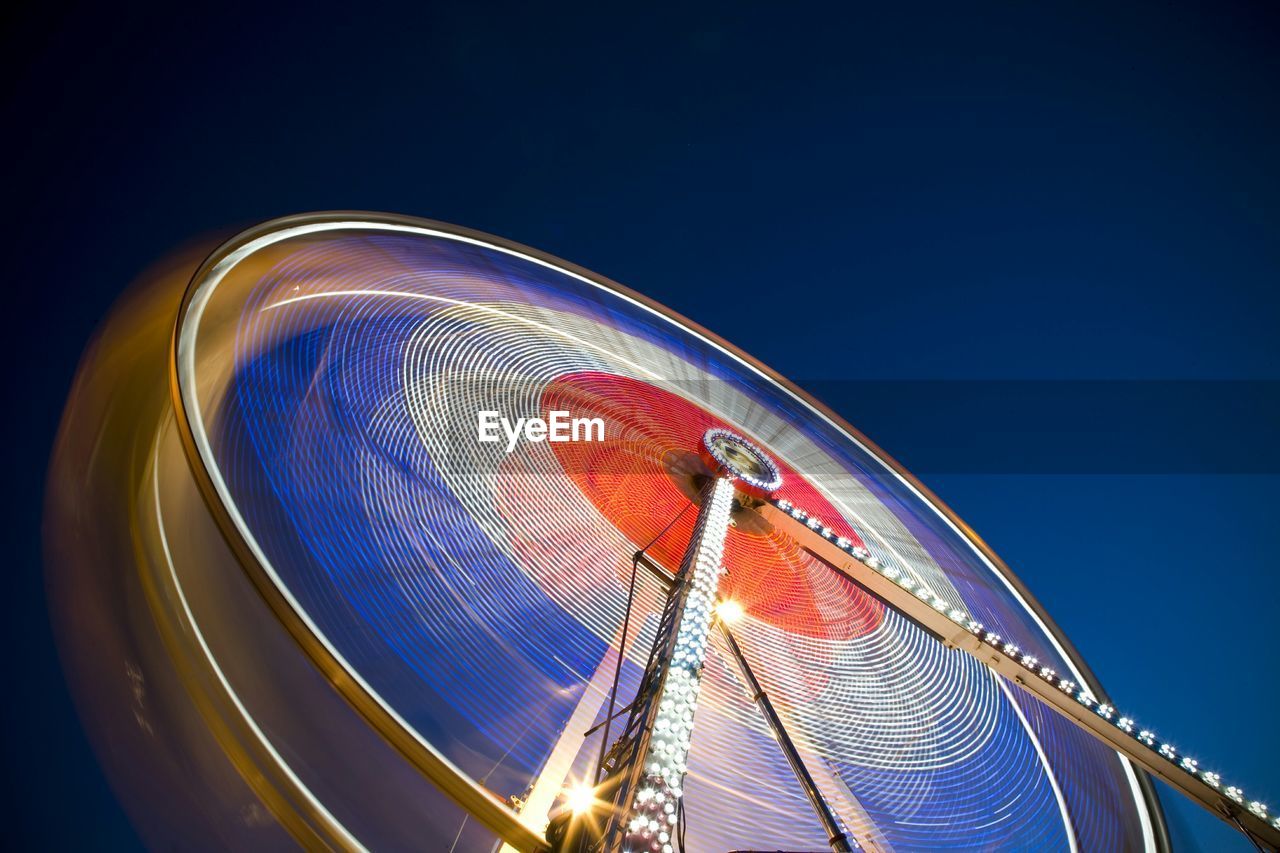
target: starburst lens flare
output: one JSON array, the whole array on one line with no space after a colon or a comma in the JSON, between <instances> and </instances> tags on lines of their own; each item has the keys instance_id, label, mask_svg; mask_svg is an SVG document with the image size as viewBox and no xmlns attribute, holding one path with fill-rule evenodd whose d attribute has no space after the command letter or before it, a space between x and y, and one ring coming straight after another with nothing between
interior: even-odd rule
<instances>
[{"instance_id":1,"label":"starburst lens flare","mask_svg":"<svg viewBox=\"0 0 1280 853\"><path fill-rule=\"evenodd\" d=\"M743 617L745 612L741 604L732 600L725 600L718 604L715 611L717 616L725 623L731 625L737 622Z\"/></svg>"},{"instance_id":2,"label":"starburst lens flare","mask_svg":"<svg viewBox=\"0 0 1280 853\"><path fill-rule=\"evenodd\" d=\"M459 849L477 849L499 838L530 849L558 804L591 808L595 793L572 782L593 779L615 670L621 707L634 695L656 634L667 584L641 569L625 648L621 648L633 554L640 550L668 572L678 569L694 531L697 498L717 470L702 441L714 429L744 440L715 446L734 465L754 446L777 465L750 474L781 508L804 508L827 539L871 565L890 567L940 611L1017 641L1020 652L1105 702L1103 689L1005 568L926 492L858 434L739 351L615 284L532 250L439 224L390 217L324 215L269 223L227 244L197 271L179 318L173 374L178 400L128 412L138 466L109 494L137 510L127 523L144 532L131 556L156 593L113 597L173 622L173 635L147 653L145 683L171 683L175 724L161 732L178 755L184 737L235 721L240 758L223 759L228 814L254 805L263 822L335 847L391 847L463 833ZM666 731L654 740L652 783L637 791L629 830L651 833L645 847L670 845L679 795L686 850L825 849L828 839L711 619L713 614L731 628L832 812L857 841L882 850L943 849L1143 850L1157 847L1164 832L1143 779L1129 763L967 656L953 653L762 520L750 489L720 497L731 522L702 583L683 639L706 658L699 668L672 668ZM478 412L527 421L560 412L604 421L603 441L477 441ZM132 720L133 694L119 674L117 718ZM202 661L199 672L168 663L175 648ZM62 517L70 529L97 522L70 508ZM73 571L95 572L86 553ZM108 666L123 674L128 652ZM230 755L223 742L201 753Z\"/></svg>"},{"instance_id":3,"label":"starburst lens flare","mask_svg":"<svg viewBox=\"0 0 1280 853\"><path fill-rule=\"evenodd\" d=\"M597 805L595 790L590 786L579 784L569 789L566 793L566 804L574 814L582 814L587 812Z\"/></svg>"}]
</instances>

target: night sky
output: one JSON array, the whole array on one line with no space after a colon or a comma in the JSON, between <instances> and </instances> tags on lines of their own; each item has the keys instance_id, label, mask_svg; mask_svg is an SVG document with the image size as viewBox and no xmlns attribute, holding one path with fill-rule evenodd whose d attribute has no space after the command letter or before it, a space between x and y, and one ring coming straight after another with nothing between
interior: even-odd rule
<instances>
[{"instance_id":1,"label":"night sky","mask_svg":"<svg viewBox=\"0 0 1280 853\"><path fill-rule=\"evenodd\" d=\"M195 238L224 235L265 218L315 209L379 209L445 220L533 245L621 281L703 324L816 393L921 477L1003 556L1063 627L1118 703L1280 807L1275 566L1280 565L1280 448L1280 21L1272 4L890 4L807 7L791 4L577 9L424 2L397 10L366 3L264 8L37 4L12 13L4 51L6 408L11 553L6 601L5 840L14 847L133 849L139 842L96 764L64 685L48 623L39 541L41 494L51 440L81 349L116 297L150 263ZM1176 847L1182 850L1250 850L1246 841L1175 793L1160 789Z\"/></svg>"}]
</instances>

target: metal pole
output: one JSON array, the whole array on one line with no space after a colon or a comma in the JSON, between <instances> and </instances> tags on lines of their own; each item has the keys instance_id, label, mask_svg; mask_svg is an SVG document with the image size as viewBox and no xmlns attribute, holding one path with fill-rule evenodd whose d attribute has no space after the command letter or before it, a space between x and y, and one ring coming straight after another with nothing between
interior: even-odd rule
<instances>
[{"instance_id":1,"label":"metal pole","mask_svg":"<svg viewBox=\"0 0 1280 853\"><path fill-rule=\"evenodd\" d=\"M603 850L661 853L674 853L683 783L711 618L722 567L723 548L728 529L735 490L732 479L716 476L704 486L695 531L686 552L676 585L668 600L653 653L642 680L642 687L615 750L622 752L601 789L617 782L613 814L603 833Z\"/></svg>"},{"instance_id":2,"label":"metal pole","mask_svg":"<svg viewBox=\"0 0 1280 853\"><path fill-rule=\"evenodd\" d=\"M720 629L752 695L773 732L780 747L824 828L828 835L828 842L834 853L852 853L853 847L805 765L767 695L756 678L733 634L722 620L718 620Z\"/></svg>"}]
</instances>

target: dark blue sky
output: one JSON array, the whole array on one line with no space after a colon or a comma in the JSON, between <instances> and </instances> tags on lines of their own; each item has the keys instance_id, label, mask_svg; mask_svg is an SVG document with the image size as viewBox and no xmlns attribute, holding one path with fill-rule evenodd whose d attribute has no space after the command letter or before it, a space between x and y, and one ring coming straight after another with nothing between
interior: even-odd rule
<instances>
[{"instance_id":1,"label":"dark blue sky","mask_svg":"<svg viewBox=\"0 0 1280 853\"><path fill-rule=\"evenodd\" d=\"M338 208L384 209L457 222L536 246L611 276L687 314L820 394L918 473L1011 563L1068 632L1117 700L1279 804L1274 568L1280 544L1276 513L1280 302L1280 28L1269 4L959 4L802 6L787 4L615 9L422 4L396 9L364 4L262 8L29 8L17 14L4 51L8 423L12 478L6 499L15 530L5 630L12 649L5 750L7 835L32 847L137 845L79 730L48 634L37 535L44 460L80 349L113 300L146 264L191 238L291 212ZM1249 849L1212 818L1165 794L1174 836L1183 850ZM968 385L858 384L902 380L1027 380L966 405ZM1044 385L1061 380L1138 380L1130 386ZM1156 392L1159 405L1125 402Z\"/></svg>"}]
</instances>

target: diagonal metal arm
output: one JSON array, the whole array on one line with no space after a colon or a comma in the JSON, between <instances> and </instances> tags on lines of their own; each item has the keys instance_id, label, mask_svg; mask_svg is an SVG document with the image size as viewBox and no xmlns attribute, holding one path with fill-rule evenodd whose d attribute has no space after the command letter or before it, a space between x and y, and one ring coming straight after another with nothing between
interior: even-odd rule
<instances>
[{"instance_id":1,"label":"diagonal metal arm","mask_svg":"<svg viewBox=\"0 0 1280 853\"><path fill-rule=\"evenodd\" d=\"M766 693L756 677L729 627L721 620L719 626L722 634L756 703L774 734L778 744L828 836L828 841L833 853L852 853L853 849L847 837L802 759Z\"/></svg>"},{"instance_id":2,"label":"diagonal metal arm","mask_svg":"<svg viewBox=\"0 0 1280 853\"><path fill-rule=\"evenodd\" d=\"M1271 814L1260 801L1248 801L1239 787L1224 784L1218 774L1202 770L1195 759L1181 755L1171 744L1159 742L1153 732L1138 728L1132 719L1119 716L1112 705L1099 701L1086 686L1060 676L1009 641L972 620L967 613L953 608L897 567L883 565L864 550L839 537L819 520L783 500L764 504L757 511L771 525L794 540L805 550L949 647L964 652L1017 685L1097 739L1244 832L1254 840L1280 851L1280 817Z\"/></svg>"}]
</instances>

